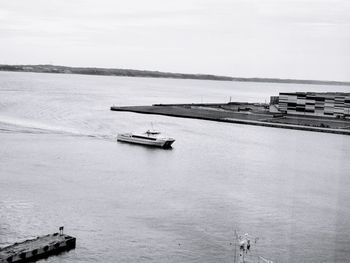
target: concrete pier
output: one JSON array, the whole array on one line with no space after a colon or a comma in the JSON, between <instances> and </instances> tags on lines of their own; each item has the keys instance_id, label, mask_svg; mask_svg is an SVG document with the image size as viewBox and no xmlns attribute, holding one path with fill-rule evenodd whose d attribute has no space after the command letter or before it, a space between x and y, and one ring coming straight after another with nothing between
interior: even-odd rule
<instances>
[{"instance_id":1,"label":"concrete pier","mask_svg":"<svg viewBox=\"0 0 350 263\"><path fill-rule=\"evenodd\" d=\"M0 248L0 263L20 263L32 261L50 256L50 255L57 254L63 251L67 251L75 248L76 244L76 238L68 235L63 234L60 230L60 233L56 233L38 237L34 239L26 240L22 242L11 245L6 247Z\"/></svg>"},{"instance_id":2,"label":"concrete pier","mask_svg":"<svg viewBox=\"0 0 350 263\"><path fill-rule=\"evenodd\" d=\"M111 111L122 111L146 114L154 114L174 117L189 118L222 122L250 125L278 128L298 130L317 132L329 133L346 135L350 135L350 120L339 120L323 118L292 116L278 116L275 114L270 113L265 110L263 105L248 103L230 103L226 104L158 104L150 106L128 106L124 107L112 106ZM248 108L250 110L243 111Z\"/></svg>"}]
</instances>

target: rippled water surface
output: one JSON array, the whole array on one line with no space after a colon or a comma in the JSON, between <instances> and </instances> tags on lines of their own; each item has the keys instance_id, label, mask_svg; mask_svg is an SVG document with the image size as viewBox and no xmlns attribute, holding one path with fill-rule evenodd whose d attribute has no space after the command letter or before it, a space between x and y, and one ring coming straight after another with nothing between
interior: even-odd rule
<instances>
[{"instance_id":1,"label":"rippled water surface","mask_svg":"<svg viewBox=\"0 0 350 263\"><path fill-rule=\"evenodd\" d=\"M50 259L45 262L232 262L233 252L233 229L259 237L255 252L278 262L350 262L350 137L346 136L231 124L149 115L109 111L110 105L145 105L158 103L224 102L231 96L234 101L263 102L280 91L349 91L349 87L331 87L327 86L158 79L0 72L0 247L17 241L56 231L59 225L64 225L66 232L77 237L77 249ZM116 132L141 131L150 128L151 121L157 129L177 138L172 150L153 149L115 142Z\"/></svg>"}]
</instances>

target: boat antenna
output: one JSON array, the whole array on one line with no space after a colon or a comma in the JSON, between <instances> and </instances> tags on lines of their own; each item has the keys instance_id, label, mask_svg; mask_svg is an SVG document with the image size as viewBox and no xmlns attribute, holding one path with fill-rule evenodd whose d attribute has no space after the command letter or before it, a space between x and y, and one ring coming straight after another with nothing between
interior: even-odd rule
<instances>
[{"instance_id":1,"label":"boat antenna","mask_svg":"<svg viewBox=\"0 0 350 263\"><path fill-rule=\"evenodd\" d=\"M238 238L236 230L234 230L234 263L236 263L237 257L237 240Z\"/></svg>"}]
</instances>

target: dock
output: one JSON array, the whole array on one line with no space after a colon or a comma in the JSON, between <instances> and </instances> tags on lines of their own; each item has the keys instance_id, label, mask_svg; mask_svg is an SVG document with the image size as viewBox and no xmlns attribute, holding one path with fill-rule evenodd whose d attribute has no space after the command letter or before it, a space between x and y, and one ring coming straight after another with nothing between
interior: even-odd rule
<instances>
[{"instance_id":1,"label":"dock","mask_svg":"<svg viewBox=\"0 0 350 263\"><path fill-rule=\"evenodd\" d=\"M188 118L212 121L259 126L274 128L298 130L315 132L319 132L346 135L350 135L350 120L337 120L337 119L302 116L289 116L270 113L266 108L267 106L263 104L239 102L223 103L179 104L156 104L149 106L113 106L110 108L112 111L131 112L135 113L160 115L173 117Z\"/></svg>"},{"instance_id":2,"label":"dock","mask_svg":"<svg viewBox=\"0 0 350 263\"><path fill-rule=\"evenodd\" d=\"M63 234L63 227L60 227L60 233L49 234L44 236L40 236L34 239L25 240L25 241L1 248L0 249L0 263L20 263L38 260L38 259L45 258L51 255L55 255L61 252L70 250L75 248L76 244L76 238L65 234Z\"/></svg>"}]
</instances>

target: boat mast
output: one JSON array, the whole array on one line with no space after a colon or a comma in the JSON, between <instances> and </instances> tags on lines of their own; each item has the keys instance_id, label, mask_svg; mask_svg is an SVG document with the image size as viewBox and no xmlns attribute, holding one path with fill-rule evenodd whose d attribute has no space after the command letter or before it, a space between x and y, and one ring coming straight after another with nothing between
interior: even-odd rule
<instances>
[{"instance_id":1,"label":"boat mast","mask_svg":"<svg viewBox=\"0 0 350 263\"><path fill-rule=\"evenodd\" d=\"M237 240L238 238L236 230L234 230L234 263L237 263Z\"/></svg>"}]
</instances>

